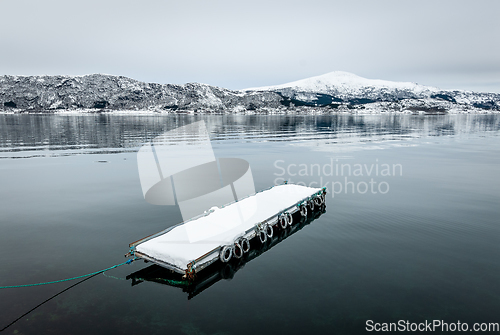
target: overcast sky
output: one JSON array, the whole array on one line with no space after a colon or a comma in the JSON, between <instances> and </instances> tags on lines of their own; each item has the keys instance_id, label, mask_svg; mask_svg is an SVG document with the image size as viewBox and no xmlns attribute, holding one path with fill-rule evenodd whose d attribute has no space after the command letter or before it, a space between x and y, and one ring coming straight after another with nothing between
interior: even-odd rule
<instances>
[{"instance_id":1,"label":"overcast sky","mask_svg":"<svg viewBox=\"0 0 500 335\"><path fill-rule=\"evenodd\" d=\"M160 1L152 0L80 1L0 0L0 74L25 75L56 74L80 75L94 73L121 75L148 82L183 84L189 82L200 82L233 89L279 84L338 70L350 72L366 78L414 82L444 88L500 92L500 1L330 1L215 1Z\"/></svg>"}]
</instances>

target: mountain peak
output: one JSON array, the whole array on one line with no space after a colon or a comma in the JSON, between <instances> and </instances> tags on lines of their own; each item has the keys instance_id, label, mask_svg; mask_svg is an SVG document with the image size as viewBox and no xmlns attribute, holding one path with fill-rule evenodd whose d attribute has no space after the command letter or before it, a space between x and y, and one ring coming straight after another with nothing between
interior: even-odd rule
<instances>
[{"instance_id":1,"label":"mountain peak","mask_svg":"<svg viewBox=\"0 0 500 335\"><path fill-rule=\"evenodd\" d=\"M340 91L354 91L370 87L370 88L383 89L398 89L409 90L418 92L427 91L437 91L438 89L409 82L397 82L382 80L364 78L348 72L340 71L334 71L325 74L304 79L283 84L271 86L252 88L247 89L242 91L258 91L277 90L291 88L298 91L322 93L328 93L333 90Z\"/></svg>"}]
</instances>

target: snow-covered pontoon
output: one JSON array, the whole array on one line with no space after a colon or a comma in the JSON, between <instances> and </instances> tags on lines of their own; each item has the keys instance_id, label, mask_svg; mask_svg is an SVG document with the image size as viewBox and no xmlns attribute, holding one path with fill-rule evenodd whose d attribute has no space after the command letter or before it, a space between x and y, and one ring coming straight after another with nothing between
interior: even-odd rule
<instances>
[{"instance_id":1,"label":"snow-covered pontoon","mask_svg":"<svg viewBox=\"0 0 500 335\"><path fill-rule=\"evenodd\" d=\"M133 272L126 276L126 280L131 280L131 285L135 286L143 283L150 282L179 288L188 295L188 300L194 298L220 281L233 279L238 271L243 269L247 264L286 240L287 239L297 233L317 219L326 212L326 205L315 206L313 213L309 211L308 215L304 217L298 213L294 214L294 220L293 224L284 229L281 229L270 238L268 237L266 243L261 243L258 237L251 241L251 249L239 259L233 258L229 263L215 262L207 267L201 272L197 273L194 280L181 279L179 274L155 264L149 266Z\"/></svg>"},{"instance_id":2,"label":"snow-covered pontoon","mask_svg":"<svg viewBox=\"0 0 500 335\"><path fill-rule=\"evenodd\" d=\"M291 184L284 184L267 189L221 207L215 207L201 215L130 244L130 250L127 256L140 258L154 263L183 275L188 280L193 279L195 274L216 261L227 262L233 257L240 258L251 249L250 239L257 238L264 244L268 237L272 237L275 230L284 229L293 224L293 214L306 216L324 203L325 199L326 188L314 188Z\"/></svg>"}]
</instances>

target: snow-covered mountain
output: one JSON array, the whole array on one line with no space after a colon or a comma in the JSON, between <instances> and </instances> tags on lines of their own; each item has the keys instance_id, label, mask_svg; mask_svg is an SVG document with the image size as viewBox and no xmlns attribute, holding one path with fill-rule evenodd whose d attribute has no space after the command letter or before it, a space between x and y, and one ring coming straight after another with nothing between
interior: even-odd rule
<instances>
[{"instance_id":1,"label":"snow-covered mountain","mask_svg":"<svg viewBox=\"0 0 500 335\"><path fill-rule=\"evenodd\" d=\"M126 110L182 111L231 113L248 111L265 113L282 112L331 112L335 110L355 112L359 111L375 113L385 111L436 113L500 111L500 94L445 90L413 83L366 79L346 72L332 72L327 74L280 85L247 89L237 91L196 83L181 85L146 83L120 76L97 74L81 76L0 76L0 110L11 112L30 112L68 110L107 111Z\"/></svg>"},{"instance_id":2,"label":"snow-covered mountain","mask_svg":"<svg viewBox=\"0 0 500 335\"><path fill-rule=\"evenodd\" d=\"M500 95L492 93L477 93L455 90L441 90L437 88L409 82L396 82L381 80L368 79L346 72L336 71L329 73L280 85L245 89L244 92L275 92L281 95L290 103L296 106L330 106L338 104L346 104L352 106L366 105L376 103L379 108L380 103L399 103L403 109L405 105L422 105L428 108L447 109L454 107L471 107L485 109L499 109Z\"/></svg>"},{"instance_id":3,"label":"snow-covered mountain","mask_svg":"<svg viewBox=\"0 0 500 335\"><path fill-rule=\"evenodd\" d=\"M305 92L330 94L336 92L346 94L363 93L366 89L383 90L406 90L414 92L418 92L439 91L439 89L408 82L396 82L381 80L367 79L348 72L339 71L335 71L322 75L308 78L284 84L278 85L247 89L246 91L257 91L268 90L273 91L291 88Z\"/></svg>"},{"instance_id":4,"label":"snow-covered mountain","mask_svg":"<svg viewBox=\"0 0 500 335\"><path fill-rule=\"evenodd\" d=\"M38 111L79 110L153 110L166 111L173 110L234 111L267 107L274 108L281 106L279 94L268 92L244 94L240 92L198 83L191 83L180 85L146 83L131 79L126 77L100 74L81 76L0 76L0 108L7 110Z\"/></svg>"}]
</instances>

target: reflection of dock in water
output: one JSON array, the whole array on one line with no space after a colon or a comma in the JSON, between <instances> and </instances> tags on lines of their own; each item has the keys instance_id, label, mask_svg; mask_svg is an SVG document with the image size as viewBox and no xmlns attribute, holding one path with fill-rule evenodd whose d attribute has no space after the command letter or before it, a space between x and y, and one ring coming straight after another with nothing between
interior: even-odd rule
<instances>
[{"instance_id":1,"label":"reflection of dock in water","mask_svg":"<svg viewBox=\"0 0 500 335\"><path fill-rule=\"evenodd\" d=\"M326 206L322 204L311 213L304 217L297 211L293 216L294 224L288 226L284 229L276 225L274 228L275 232L263 242L258 238L253 238L250 242L252 248L240 258L233 257L228 263L216 262L204 269L204 271L197 273L194 280L183 279L182 275L155 264L130 274L126 278L132 280L132 287L146 281L182 288L184 292L188 293L188 299L191 299L206 289L223 279L232 279L237 271L243 268L245 264L256 258L290 236L296 233L323 214L326 210Z\"/></svg>"}]
</instances>

